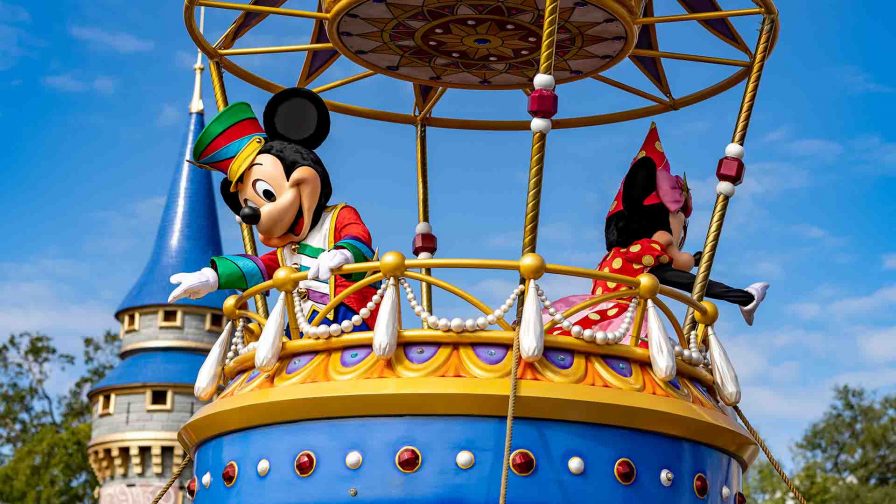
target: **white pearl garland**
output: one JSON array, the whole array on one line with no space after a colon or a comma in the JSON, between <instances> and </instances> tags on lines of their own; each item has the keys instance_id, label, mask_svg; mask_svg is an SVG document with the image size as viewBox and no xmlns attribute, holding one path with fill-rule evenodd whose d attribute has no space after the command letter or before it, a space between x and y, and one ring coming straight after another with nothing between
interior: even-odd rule
<instances>
[{"instance_id":1,"label":"white pearl garland","mask_svg":"<svg viewBox=\"0 0 896 504\"><path fill-rule=\"evenodd\" d=\"M386 289L391 282L387 281L382 284L380 288L367 304L366 306L360 309L358 314L353 316L351 320L345 320L339 323L334 323L317 326L312 326L308 321L304 313L297 289L293 293L293 298L295 313L299 329L305 336L314 339L325 339L331 337L337 337L343 334L352 332L354 328L361 325L363 321L369 318L381 301Z\"/></svg>"},{"instance_id":2,"label":"white pearl garland","mask_svg":"<svg viewBox=\"0 0 896 504\"><path fill-rule=\"evenodd\" d=\"M681 345L675 345L674 350L676 356L681 358L684 362L698 367L708 363L708 359L705 347L697 345L697 333L693 331L687 336L688 344L688 348L684 349Z\"/></svg>"},{"instance_id":3,"label":"white pearl garland","mask_svg":"<svg viewBox=\"0 0 896 504\"><path fill-rule=\"evenodd\" d=\"M622 316L623 322L616 330L608 332L602 331L595 331L591 329L586 329L567 320L560 311L553 307L541 287L536 284L537 294L540 301L549 314L558 325L568 332L574 337L601 345L619 343L632 329L634 317L638 302L638 298L633 298L627 310Z\"/></svg>"},{"instance_id":4,"label":"white pearl garland","mask_svg":"<svg viewBox=\"0 0 896 504\"><path fill-rule=\"evenodd\" d=\"M428 312L419 304L411 286L406 279L402 278L398 281L405 291L407 299L413 311L428 327L445 332L453 332L457 333L483 330L496 323L511 309L525 289L522 285L518 286L506 300L504 304L492 313L486 316L465 319L457 318L440 318Z\"/></svg>"},{"instance_id":5,"label":"white pearl garland","mask_svg":"<svg viewBox=\"0 0 896 504\"><path fill-rule=\"evenodd\" d=\"M244 318L240 318L237 322L235 331L231 339L231 343L230 350L227 355L225 360L225 364L230 364L236 356L243 355L248 351L244 341L244 332L246 324L246 320Z\"/></svg>"}]
</instances>

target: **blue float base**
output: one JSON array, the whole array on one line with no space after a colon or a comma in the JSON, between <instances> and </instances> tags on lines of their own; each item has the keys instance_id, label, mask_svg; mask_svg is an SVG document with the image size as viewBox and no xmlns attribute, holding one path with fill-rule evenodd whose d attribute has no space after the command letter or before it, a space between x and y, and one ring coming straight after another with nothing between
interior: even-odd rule
<instances>
[{"instance_id":1,"label":"blue float base","mask_svg":"<svg viewBox=\"0 0 896 504\"><path fill-rule=\"evenodd\" d=\"M421 416L417 417L376 417L307 421L263 427L228 434L201 444L194 457L197 480L196 504L245 503L396 503L497 503L501 480L505 418ZM530 450L536 458L536 470L526 478L510 473L507 503L599 502L604 503L734 503L734 492L741 488L741 468L731 456L700 444L653 433L608 426L544 420L518 419L514 425L513 446ZM419 449L423 462L417 473L406 474L398 470L394 461L397 450L408 444ZM619 483L613 474L614 463L623 457L633 460L637 470L636 480L628 487ZM304 449L314 452L318 465L310 476L302 478L294 470L295 457ZM697 498L692 485L696 473L706 474L710 489L706 499ZM231 487L224 486L221 473L231 459L238 464L238 477ZM464 471L455 464L456 453L467 449L475 455L475 466ZM345 466L345 455L354 449L363 455L363 465L354 471ZM571 474L566 464L574 455L583 458L586 470L580 475ZM675 477L670 487L662 486L659 475L663 469L671 470ZM271 463L268 475L260 477L255 468L263 457ZM207 471L212 478L208 489L200 482ZM722 499L722 485L730 487L731 497Z\"/></svg>"}]
</instances>

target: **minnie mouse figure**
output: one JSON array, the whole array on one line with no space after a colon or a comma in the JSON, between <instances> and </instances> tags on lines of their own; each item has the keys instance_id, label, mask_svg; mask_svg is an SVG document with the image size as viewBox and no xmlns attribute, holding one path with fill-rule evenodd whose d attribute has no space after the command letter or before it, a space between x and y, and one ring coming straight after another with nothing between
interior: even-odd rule
<instances>
[{"instance_id":1,"label":"minnie mouse figure","mask_svg":"<svg viewBox=\"0 0 896 504\"><path fill-rule=\"evenodd\" d=\"M648 271L657 277L661 284L691 292L696 278L690 271L699 257L683 251L692 203L686 180L671 174L669 162L663 151L655 123L650 128L641 150L633 161L610 208L605 225L605 234L607 253L598 267L600 271L633 277ZM632 308L631 299L620 299L601 304L567 319L572 323L600 335L614 331L622 324L623 314ZM755 283L744 289L736 289L715 281L709 281L705 296L739 305L743 316L748 325L752 325L755 312L765 297L769 284L764 282ZM555 310L562 311L591 297L623 290L625 286L612 281L594 280L591 295L570 296L551 303ZM554 334L569 334L562 327ZM642 339L646 336L646 327L642 332Z\"/></svg>"},{"instance_id":2,"label":"minnie mouse figure","mask_svg":"<svg viewBox=\"0 0 896 504\"><path fill-rule=\"evenodd\" d=\"M178 273L171 277L171 282L178 285L169 295L169 303L184 297L199 298L217 289L246 289L268 280L279 267L285 265L308 271L308 279L301 282L298 290L304 314L311 320L329 301L365 275L338 275L331 281L332 272L343 265L371 260L374 255L370 232L355 209L343 203L329 206L332 190L329 175L322 161L314 151L328 136L330 125L329 113L322 99L312 91L300 88L289 88L275 94L266 105L263 116L264 130L247 102L235 103L221 111L200 134L193 148L194 165L219 171L226 175L219 189L225 202L243 223L256 226L261 243L275 249L259 257L241 254L212 257L210 266L195 272ZM330 320L345 327L348 320L358 330L367 330L375 323L376 309L367 306L375 292L375 287L369 285L348 296L329 316Z\"/></svg>"}]
</instances>

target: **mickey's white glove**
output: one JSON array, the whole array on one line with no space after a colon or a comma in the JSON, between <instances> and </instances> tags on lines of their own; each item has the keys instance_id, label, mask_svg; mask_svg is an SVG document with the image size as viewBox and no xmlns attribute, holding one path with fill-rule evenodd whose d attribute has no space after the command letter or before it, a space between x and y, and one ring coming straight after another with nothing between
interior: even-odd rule
<instances>
[{"instance_id":1,"label":"mickey's white glove","mask_svg":"<svg viewBox=\"0 0 896 504\"><path fill-rule=\"evenodd\" d=\"M337 269L343 265L353 263L354 259L351 253L345 249L332 249L321 253L316 262L309 269L308 274L308 278L326 281L331 277L333 270Z\"/></svg>"},{"instance_id":2,"label":"mickey's white glove","mask_svg":"<svg viewBox=\"0 0 896 504\"><path fill-rule=\"evenodd\" d=\"M169 296L168 300L169 304L181 298L188 297L191 299L198 299L218 289L218 275L211 267L206 267L198 271L178 273L171 276L169 280L172 284L179 285L173 290Z\"/></svg>"}]
</instances>

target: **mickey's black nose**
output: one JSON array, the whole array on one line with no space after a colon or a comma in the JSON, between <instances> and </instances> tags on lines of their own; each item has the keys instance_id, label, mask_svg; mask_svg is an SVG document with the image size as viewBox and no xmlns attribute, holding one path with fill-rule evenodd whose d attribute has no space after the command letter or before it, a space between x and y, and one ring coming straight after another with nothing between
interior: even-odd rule
<instances>
[{"instance_id":1,"label":"mickey's black nose","mask_svg":"<svg viewBox=\"0 0 896 504\"><path fill-rule=\"evenodd\" d=\"M245 223L249 225L256 225L260 221L261 215L259 209L251 206L246 206L241 209L239 215L240 219Z\"/></svg>"}]
</instances>

